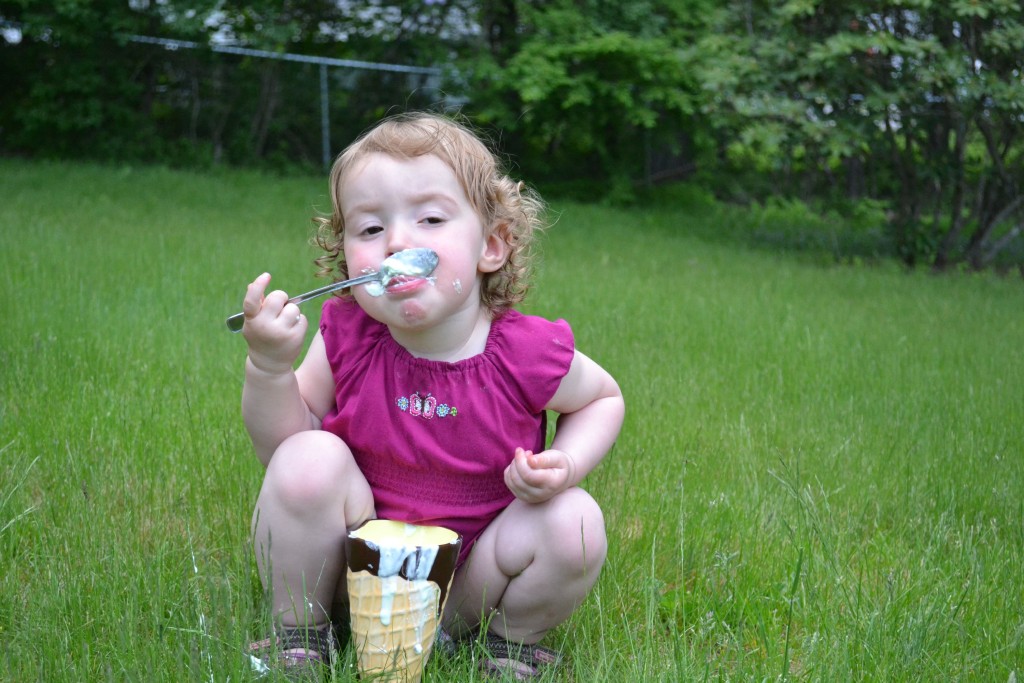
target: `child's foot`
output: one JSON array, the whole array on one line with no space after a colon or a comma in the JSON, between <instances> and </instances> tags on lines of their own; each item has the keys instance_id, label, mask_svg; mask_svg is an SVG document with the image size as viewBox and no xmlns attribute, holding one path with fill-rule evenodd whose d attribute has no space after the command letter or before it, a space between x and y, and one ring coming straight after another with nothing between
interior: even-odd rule
<instances>
[{"instance_id":1,"label":"child's foot","mask_svg":"<svg viewBox=\"0 0 1024 683\"><path fill-rule=\"evenodd\" d=\"M250 644L250 654L259 659L271 668L282 668L287 670L289 678L296 678L300 680L319 680L324 670L330 666L338 650L338 644L330 624L319 628L309 627L282 627L270 638Z\"/></svg>"},{"instance_id":2,"label":"child's foot","mask_svg":"<svg viewBox=\"0 0 1024 683\"><path fill-rule=\"evenodd\" d=\"M560 666L563 656L557 651L534 644L523 644L510 641L488 631L484 636L483 643L487 656L481 663L481 671L490 677L507 680L524 681L536 679L543 675L545 669Z\"/></svg>"},{"instance_id":3,"label":"child's foot","mask_svg":"<svg viewBox=\"0 0 1024 683\"><path fill-rule=\"evenodd\" d=\"M454 658L458 653L460 644L442 627L438 625L433 648L433 652L440 652L450 658Z\"/></svg>"}]
</instances>

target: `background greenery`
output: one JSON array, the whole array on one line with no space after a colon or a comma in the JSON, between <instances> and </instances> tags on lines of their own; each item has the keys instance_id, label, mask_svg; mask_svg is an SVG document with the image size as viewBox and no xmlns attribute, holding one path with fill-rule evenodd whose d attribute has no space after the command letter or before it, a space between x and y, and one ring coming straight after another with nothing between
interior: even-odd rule
<instances>
[{"instance_id":1,"label":"background greenery","mask_svg":"<svg viewBox=\"0 0 1024 683\"><path fill-rule=\"evenodd\" d=\"M644 199L637 189L686 178L722 198L747 205L802 202L815 212L863 221L886 236L874 248L903 262L938 269L1024 269L1024 79L1024 10L1017 0L926 0L825 2L821 0L649 0L625 3L602 0L418 0L343 2L336 0L134 0L112 3L95 0L0 0L0 22L7 28L0 52L0 152L21 155L157 162L174 166L249 165L288 171L320 166L319 77L318 67L200 50L170 50L131 41L140 35L292 53L443 68L445 78L342 69L330 70L331 137L336 151L383 114L415 108L458 109L497 138L504 153L552 191L620 205Z\"/></svg>"},{"instance_id":2,"label":"background greenery","mask_svg":"<svg viewBox=\"0 0 1024 683\"><path fill-rule=\"evenodd\" d=\"M611 543L609 561L592 597L551 641L567 650L573 665L557 681L765 680L1008 681L1024 673L1024 576L1024 427L1023 292L1018 281L982 274L924 275L888 264L837 265L828 241L785 254L774 249L777 226L800 222L792 207L743 213L690 193L638 210L557 201L529 311L571 321L580 347L611 370L624 388L629 409L621 440L586 485L604 506ZM262 477L238 415L244 343L223 326L252 276L267 269L290 292L312 287L309 217L327 206L326 181L320 176L271 177L248 171L181 172L157 168L0 160L0 285L5 293L0 344L0 681L255 681L242 650L266 628L248 539L249 515ZM429 681L474 681L473 652L431 662ZM337 667L336 680L354 680L349 669Z\"/></svg>"}]
</instances>

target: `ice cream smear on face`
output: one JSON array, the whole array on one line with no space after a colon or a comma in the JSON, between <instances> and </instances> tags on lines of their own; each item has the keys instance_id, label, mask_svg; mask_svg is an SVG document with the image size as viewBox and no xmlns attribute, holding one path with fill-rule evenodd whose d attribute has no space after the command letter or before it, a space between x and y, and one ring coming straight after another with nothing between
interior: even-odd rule
<instances>
[{"instance_id":1,"label":"ice cream smear on face","mask_svg":"<svg viewBox=\"0 0 1024 683\"><path fill-rule=\"evenodd\" d=\"M364 291L372 296L377 297L381 296L385 293L385 289L382 283L378 281L367 283L364 287ZM372 269L364 269L362 274L370 274L376 271Z\"/></svg>"}]
</instances>

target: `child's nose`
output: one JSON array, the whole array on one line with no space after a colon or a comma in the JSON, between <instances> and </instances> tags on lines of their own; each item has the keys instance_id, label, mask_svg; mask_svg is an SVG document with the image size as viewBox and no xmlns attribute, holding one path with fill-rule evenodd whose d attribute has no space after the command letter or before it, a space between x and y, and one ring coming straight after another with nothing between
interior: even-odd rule
<instances>
[{"instance_id":1,"label":"child's nose","mask_svg":"<svg viewBox=\"0 0 1024 683\"><path fill-rule=\"evenodd\" d=\"M411 247L411 231L408 227L401 224L394 224L388 228L387 235L388 237L387 246L388 256Z\"/></svg>"}]
</instances>

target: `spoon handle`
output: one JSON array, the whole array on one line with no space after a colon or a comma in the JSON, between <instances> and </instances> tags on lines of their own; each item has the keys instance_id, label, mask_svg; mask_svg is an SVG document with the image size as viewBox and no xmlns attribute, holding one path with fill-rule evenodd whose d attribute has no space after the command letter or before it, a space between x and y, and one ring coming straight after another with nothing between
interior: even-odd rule
<instances>
[{"instance_id":1,"label":"spoon handle","mask_svg":"<svg viewBox=\"0 0 1024 683\"><path fill-rule=\"evenodd\" d=\"M300 304L311 299L345 288L380 280L381 275L378 271L346 280L329 284L324 286L290 298L289 303ZM240 332L244 324L244 313L240 312L227 318L226 323L230 331L235 333Z\"/></svg>"}]
</instances>

